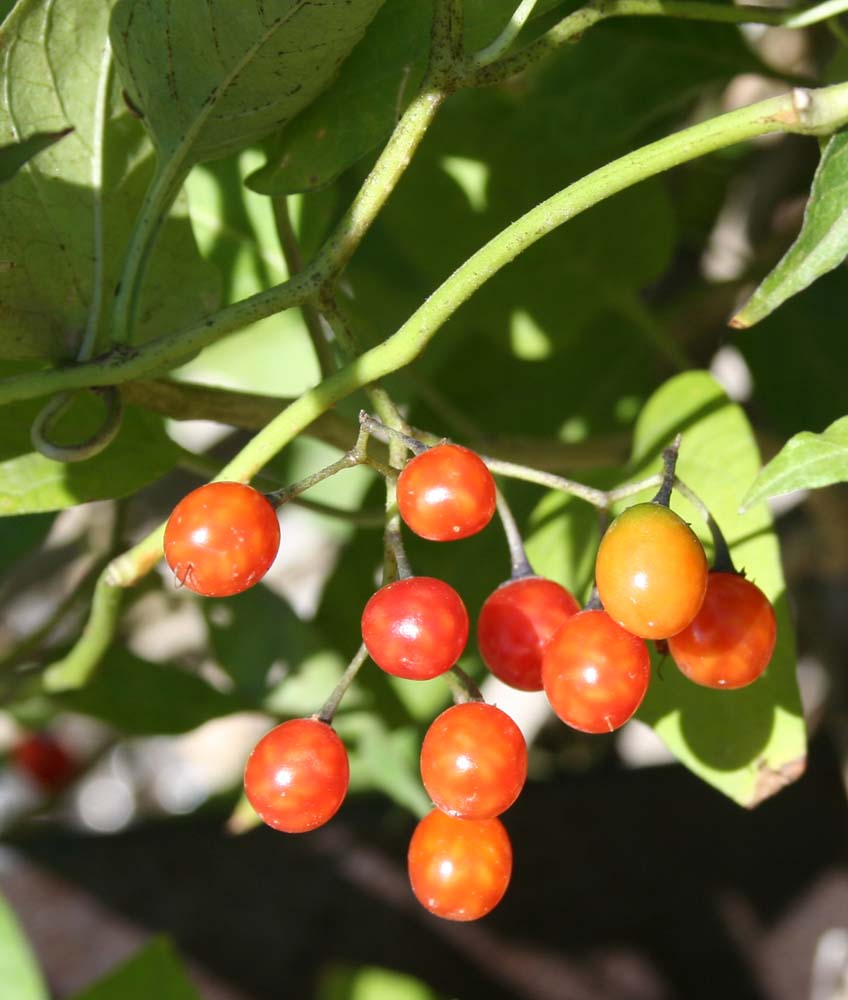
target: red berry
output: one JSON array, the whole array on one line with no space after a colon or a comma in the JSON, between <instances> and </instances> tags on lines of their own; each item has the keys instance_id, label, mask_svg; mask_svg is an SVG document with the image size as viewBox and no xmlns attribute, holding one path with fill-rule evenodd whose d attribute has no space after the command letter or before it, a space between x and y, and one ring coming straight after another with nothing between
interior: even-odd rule
<instances>
[{"instance_id":1,"label":"red berry","mask_svg":"<svg viewBox=\"0 0 848 1000\"><path fill-rule=\"evenodd\" d=\"M469 619L464 604L455 590L442 580L428 577L410 577L384 586L370 598L362 614L362 638L371 657L385 672L408 679L423 680L435 677L450 669L458 660L466 645L469 629Z\"/></svg>"},{"instance_id":2,"label":"red berry","mask_svg":"<svg viewBox=\"0 0 848 1000\"><path fill-rule=\"evenodd\" d=\"M408 854L408 870L413 891L419 901L427 910L443 918L460 921L476 920L490 912L503 897L510 880L512 864L512 848L506 831L499 819L474 820L458 819L435 809L420 821L412 837Z\"/></svg>"},{"instance_id":3,"label":"red berry","mask_svg":"<svg viewBox=\"0 0 848 1000\"><path fill-rule=\"evenodd\" d=\"M634 635L654 639L668 638L685 628L698 612L705 595L708 569L703 546L689 526L671 510L658 504L649 502L636 505L624 511L610 526L601 541L596 560L596 583L604 608L612 618Z\"/></svg>"},{"instance_id":4,"label":"red berry","mask_svg":"<svg viewBox=\"0 0 848 1000\"><path fill-rule=\"evenodd\" d=\"M512 805L523 787L527 772L527 750L523 735L513 720L497 707L480 702L469 702L449 708L436 718L426 733L421 750L421 771L423 783L435 805L446 814L466 819L488 819L499 815Z\"/></svg>"},{"instance_id":5,"label":"red berry","mask_svg":"<svg viewBox=\"0 0 848 1000\"><path fill-rule=\"evenodd\" d=\"M165 556L178 581L199 595L215 597L227 596L242 592L257 583L272 565L280 544L280 528L274 508L265 496L249 486L234 482L212 482L195 490L182 499L174 509L167 523L164 540Z\"/></svg>"},{"instance_id":6,"label":"red berry","mask_svg":"<svg viewBox=\"0 0 848 1000\"><path fill-rule=\"evenodd\" d=\"M645 642L622 628L603 611L585 610L567 620L550 641L545 651L542 674L546 695L558 717L573 728L590 733L610 732L622 726L638 708L646 692L650 678L650 659Z\"/></svg>"},{"instance_id":7,"label":"red berry","mask_svg":"<svg viewBox=\"0 0 848 1000\"><path fill-rule=\"evenodd\" d=\"M413 532L426 539L437 541L447 541L465 538L482 530L490 522L496 507L496 491L493 477L484 463L475 453L463 447L451 444L444 444L433 447L411 459L398 476L397 501L401 517Z\"/></svg>"},{"instance_id":8,"label":"red berry","mask_svg":"<svg viewBox=\"0 0 848 1000\"><path fill-rule=\"evenodd\" d=\"M709 574L706 597L699 612L687 628L669 639L669 649L680 670L691 680L706 687L732 689L744 687L758 678L769 664L776 643L776 621L773 609L765 594L754 584L735 573L714 572Z\"/></svg>"},{"instance_id":9,"label":"red berry","mask_svg":"<svg viewBox=\"0 0 848 1000\"><path fill-rule=\"evenodd\" d=\"M18 768L28 774L47 792L57 792L68 783L73 776L76 768L73 758L54 737L46 733L35 733L25 737L12 749L11 756Z\"/></svg>"},{"instance_id":10,"label":"red berry","mask_svg":"<svg viewBox=\"0 0 848 1000\"><path fill-rule=\"evenodd\" d=\"M565 620L580 610L578 603L569 591L553 581L537 577L528 577L503 584L487 598L481 610L477 626L477 640L481 655L489 670L507 684L522 690L537 691L542 689L541 669L544 646Z\"/></svg>"},{"instance_id":11,"label":"red berry","mask_svg":"<svg viewBox=\"0 0 848 1000\"><path fill-rule=\"evenodd\" d=\"M306 832L321 826L334 816L345 798L349 781L349 765L347 753L341 739L329 725L317 719L308 718L287 721L268 732L256 745L247 760L244 777L245 793L253 808L264 822L275 829L290 833Z\"/></svg>"}]
</instances>

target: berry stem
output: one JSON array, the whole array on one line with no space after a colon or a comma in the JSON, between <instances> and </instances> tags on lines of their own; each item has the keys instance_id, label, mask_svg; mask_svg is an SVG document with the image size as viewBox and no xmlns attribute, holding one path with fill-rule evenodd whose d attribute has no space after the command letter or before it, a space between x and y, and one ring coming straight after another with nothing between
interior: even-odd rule
<instances>
[{"instance_id":1,"label":"berry stem","mask_svg":"<svg viewBox=\"0 0 848 1000\"><path fill-rule=\"evenodd\" d=\"M597 507L604 509L609 505L608 493L558 475L518 464L481 455L482 459L493 473L541 485L553 490L564 492L582 499Z\"/></svg>"},{"instance_id":2,"label":"berry stem","mask_svg":"<svg viewBox=\"0 0 848 1000\"><path fill-rule=\"evenodd\" d=\"M394 442L401 442L405 448L417 455L427 450L427 445L403 431L390 426L377 420L365 411L361 411L359 416L360 426L367 429L369 433L379 440L390 445ZM405 455L400 457L403 462Z\"/></svg>"},{"instance_id":3,"label":"berry stem","mask_svg":"<svg viewBox=\"0 0 848 1000\"><path fill-rule=\"evenodd\" d=\"M505 533L510 554L511 566L511 579L516 580L536 575L528 559L520 531L510 508L502 492L499 488L496 494L497 510Z\"/></svg>"},{"instance_id":4,"label":"berry stem","mask_svg":"<svg viewBox=\"0 0 848 1000\"><path fill-rule=\"evenodd\" d=\"M363 426L353 447L335 462L288 486L274 490L266 495L269 501L277 509L324 480L346 469L363 464L369 466L389 480L395 477L395 471L369 456L367 450L368 439L370 435L368 429Z\"/></svg>"},{"instance_id":5,"label":"berry stem","mask_svg":"<svg viewBox=\"0 0 848 1000\"><path fill-rule=\"evenodd\" d=\"M330 695L319 712L313 717L320 721L330 725L343 698L367 659L369 655L363 642L347 667Z\"/></svg>"},{"instance_id":6,"label":"berry stem","mask_svg":"<svg viewBox=\"0 0 848 1000\"><path fill-rule=\"evenodd\" d=\"M593 585L591 593L584 607L584 610L604 610L602 601L601 601L597 585Z\"/></svg>"},{"instance_id":7,"label":"berry stem","mask_svg":"<svg viewBox=\"0 0 848 1000\"><path fill-rule=\"evenodd\" d=\"M664 449L662 454L663 470L660 488L651 502L669 508L671 495L675 482L675 473L682 436L678 434L670 446Z\"/></svg>"},{"instance_id":8,"label":"berry stem","mask_svg":"<svg viewBox=\"0 0 848 1000\"><path fill-rule=\"evenodd\" d=\"M382 509L348 510L325 502L308 499L302 496L288 498L290 502L320 515L346 521L358 527L369 528L382 528L384 521L384 513ZM207 480L214 479L219 469L219 464L214 458L184 450L178 463L180 467ZM252 482L257 488L272 492L286 489L278 480L265 473L259 473Z\"/></svg>"},{"instance_id":9,"label":"berry stem","mask_svg":"<svg viewBox=\"0 0 848 1000\"><path fill-rule=\"evenodd\" d=\"M469 702L484 702L485 700L480 690L476 684L464 670L455 664L449 671L442 675L446 680L451 690L453 700L456 705Z\"/></svg>"},{"instance_id":10,"label":"berry stem","mask_svg":"<svg viewBox=\"0 0 848 1000\"><path fill-rule=\"evenodd\" d=\"M738 573L731 556L728 544L717 522L706 505L697 494L680 479L675 477L674 484L679 493L695 507L707 525L712 536L714 552L712 569L717 572Z\"/></svg>"}]
</instances>

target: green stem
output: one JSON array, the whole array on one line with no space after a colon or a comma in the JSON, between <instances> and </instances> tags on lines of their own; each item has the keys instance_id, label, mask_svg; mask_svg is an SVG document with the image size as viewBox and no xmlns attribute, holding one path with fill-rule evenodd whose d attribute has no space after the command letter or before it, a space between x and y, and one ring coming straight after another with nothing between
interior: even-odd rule
<instances>
[{"instance_id":1,"label":"green stem","mask_svg":"<svg viewBox=\"0 0 848 1000\"><path fill-rule=\"evenodd\" d=\"M528 247L577 214L628 187L678 165L730 145L770 133L785 132L818 135L834 131L848 121L848 83L815 90L800 89L708 120L659 140L622 157L578 180L520 217L462 264L412 315L397 332L294 401L253 438L221 471L218 478L247 482L291 440L336 403L361 388L404 367L417 358L447 319L485 282ZM81 365L68 370L21 376L0 383L0 403L64 389L94 384L110 384L150 370L139 363L143 348L132 359ZM106 579L114 586L129 586L147 572L162 555L163 524L134 548L110 564ZM436 108L431 106L428 118L422 105L420 122L431 120ZM307 287L306 272L292 280ZM127 365L136 369L127 376ZM244 309L244 302L230 310Z\"/></svg>"},{"instance_id":2,"label":"green stem","mask_svg":"<svg viewBox=\"0 0 848 1000\"><path fill-rule=\"evenodd\" d=\"M181 159L169 158L164 168L157 171L146 193L129 242L124 260L121 278L115 297L112 328L112 340L118 344L131 343L133 336L141 288L148 259L158 233L187 175L187 168Z\"/></svg>"},{"instance_id":3,"label":"green stem","mask_svg":"<svg viewBox=\"0 0 848 1000\"><path fill-rule=\"evenodd\" d=\"M828 134L848 122L848 83L815 90L801 89L724 114L675 133L617 159L573 183L523 215L469 258L431 295L393 335L302 396L257 435L228 472L246 480L296 434L341 399L364 386L396 371L418 357L441 326L474 292L510 261L551 231L597 203L645 179L719 149L771 133ZM203 345L201 337L186 337L185 333L173 338L163 338L137 350L130 358L115 358L62 370L18 376L0 383L0 403L68 388L115 383L147 373L153 366L175 361L175 341L191 341L194 350ZM251 310L246 301L223 311L230 317L229 330L238 325L232 314ZM307 287L306 272L294 278L303 293ZM217 325L218 318L206 322Z\"/></svg>"},{"instance_id":4,"label":"green stem","mask_svg":"<svg viewBox=\"0 0 848 1000\"><path fill-rule=\"evenodd\" d=\"M516 521L508 503L500 489L497 489L497 509L507 541L510 554L511 570L511 579L516 580L536 575L529 561L521 534Z\"/></svg>"},{"instance_id":5,"label":"green stem","mask_svg":"<svg viewBox=\"0 0 848 1000\"><path fill-rule=\"evenodd\" d=\"M108 567L99 575L94 592L90 616L85 626L81 637L67 656L48 667L43 676L43 686L45 690L52 692L78 688L86 683L94 666L98 663L108 648L115 634L123 592L108 582Z\"/></svg>"},{"instance_id":6,"label":"green stem","mask_svg":"<svg viewBox=\"0 0 848 1000\"><path fill-rule=\"evenodd\" d=\"M369 656L367 649L363 643L354 656L331 694L315 718L330 725L343 698Z\"/></svg>"},{"instance_id":7,"label":"green stem","mask_svg":"<svg viewBox=\"0 0 848 1000\"><path fill-rule=\"evenodd\" d=\"M545 58L552 52L565 45L577 41L584 32L599 22L618 17L662 17L729 24L760 24L798 29L824 21L848 10L848 0L830 0L810 8L780 10L757 6L706 3L689 0L598 0L571 13L530 44L510 55L476 70L465 81L467 85L483 86L499 83Z\"/></svg>"},{"instance_id":8,"label":"green stem","mask_svg":"<svg viewBox=\"0 0 848 1000\"><path fill-rule=\"evenodd\" d=\"M479 67L487 66L502 56L510 47L515 40L530 16L538 0L522 0L510 20L498 36L487 46L476 53L472 58L472 65Z\"/></svg>"},{"instance_id":9,"label":"green stem","mask_svg":"<svg viewBox=\"0 0 848 1000\"><path fill-rule=\"evenodd\" d=\"M305 268L299 245L290 217L287 196L283 195L271 199L278 238L289 276L302 272ZM310 300L301 304L301 313L317 359L322 378L326 377L336 370L337 366L332 348L325 334L320 315Z\"/></svg>"}]
</instances>

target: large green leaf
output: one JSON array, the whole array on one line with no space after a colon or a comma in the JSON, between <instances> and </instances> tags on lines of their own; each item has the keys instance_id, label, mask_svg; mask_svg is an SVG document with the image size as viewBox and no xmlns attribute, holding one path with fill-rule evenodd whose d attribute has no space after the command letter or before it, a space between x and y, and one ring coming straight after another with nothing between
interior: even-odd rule
<instances>
[{"instance_id":1,"label":"large green leaf","mask_svg":"<svg viewBox=\"0 0 848 1000\"><path fill-rule=\"evenodd\" d=\"M241 148L276 129L312 101L326 87L379 8L383 0L327 0L321 4L303 0L216 0L215 4L204 0L117 0L110 34L124 80L133 102L141 111L159 152L161 168L176 177L184 176L190 165Z\"/></svg>"},{"instance_id":2,"label":"large green leaf","mask_svg":"<svg viewBox=\"0 0 848 1000\"><path fill-rule=\"evenodd\" d=\"M77 995L73 1000L150 1000L154 997L158 1000L201 1000L200 995L191 983L175 950L170 942L163 938L156 938L117 970L109 974L97 984Z\"/></svg>"},{"instance_id":3,"label":"large green leaf","mask_svg":"<svg viewBox=\"0 0 848 1000\"><path fill-rule=\"evenodd\" d=\"M86 461L69 464L48 459L33 449L28 431L43 402L37 400L13 404L3 408L0 420L0 515L22 514L56 510L93 500L111 499L128 495L161 476L175 465L180 451L166 435L161 418L132 406L126 409L120 431L108 448ZM101 407L91 396L80 395L68 413L63 416L61 432L68 435L68 441L82 440L98 426L102 416Z\"/></svg>"},{"instance_id":4,"label":"large green leaf","mask_svg":"<svg viewBox=\"0 0 848 1000\"><path fill-rule=\"evenodd\" d=\"M198 677L173 666L144 661L121 647L112 647L106 655L102 666L91 682L81 689L56 696L57 702L65 708L102 720L126 735L179 734L195 728L208 720L238 711L248 706L239 698L220 692Z\"/></svg>"},{"instance_id":5,"label":"large green leaf","mask_svg":"<svg viewBox=\"0 0 848 1000\"><path fill-rule=\"evenodd\" d=\"M9 905L0 896L0 982L6 995L15 1000L49 1000L47 989L31 950Z\"/></svg>"},{"instance_id":6,"label":"large green leaf","mask_svg":"<svg viewBox=\"0 0 848 1000\"><path fill-rule=\"evenodd\" d=\"M677 474L705 501L725 534L735 563L772 600L778 620L778 642L767 674L749 687L735 691L714 691L690 683L668 659L657 669L638 717L651 724L676 756L699 776L744 806L754 806L802 773L805 761L806 735L795 670L794 635L785 590L778 544L767 507L760 505L740 516L739 504L760 463L755 437L742 409L731 403L708 373L690 372L668 381L647 403L637 422L630 474L635 479L658 467L658 455L679 431L683 435ZM708 537L695 510L676 497L672 504L704 538Z\"/></svg>"},{"instance_id":7,"label":"large green leaf","mask_svg":"<svg viewBox=\"0 0 848 1000\"><path fill-rule=\"evenodd\" d=\"M813 181L800 234L785 255L759 286L740 311L733 318L730 325L736 328L748 328L763 319L789 298L806 288L823 274L837 267L848 254L848 133L843 131L832 136L826 145Z\"/></svg>"},{"instance_id":8,"label":"large green leaf","mask_svg":"<svg viewBox=\"0 0 848 1000\"><path fill-rule=\"evenodd\" d=\"M324 186L386 138L421 82L429 53L432 4L429 0L392 0L381 8L366 36L343 67L334 85L283 130L265 166L250 177L248 183L256 191L268 194L308 191ZM474 0L465 4L466 44L475 48L491 40L508 20L515 7L513 0ZM561 0L541 0L535 11L536 16L557 5Z\"/></svg>"},{"instance_id":9,"label":"large green leaf","mask_svg":"<svg viewBox=\"0 0 848 1000\"><path fill-rule=\"evenodd\" d=\"M0 358L62 360L75 355L86 338L94 354L108 345L109 308L119 273L122 253L153 168L152 150L141 123L132 116L122 96L107 37L110 1L64 0L57 15L52 0L21 0L0 29L0 70L6 82L0 90L0 144L18 140L34 131L54 132L72 126L75 132L31 161L4 187L0 203L0 320ZM141 340L181 325L216 307L218 278L198 256L182 202L178 204L164 228L143 296L139 315Z\"/></svg>"},{"instance_id":10,"label":"large green leaf","mask_svg":"<svg viewBox=\"0 0 848 1000\"><path fill-rule=\"evenodd\" d=\"M73 129L69 127L55 132L36 132L18 142L7 144L0 147L0 184L10 181L22 166L39 153L48 148L69 134Z\"/></svg>"},{"instance_id":11,"label":"large green leaf","mask_svg":"<svg viewBox=\"0 0 848 1000\"><path fill-rule=\"evenodd\" d=\"M817 488L848 480L848 415L836 421L819 434L808 432L802 432L792 437L760 473L745 496L742 505L744 511L761 500L801 489Z\"/></svg>"}]
</instances>

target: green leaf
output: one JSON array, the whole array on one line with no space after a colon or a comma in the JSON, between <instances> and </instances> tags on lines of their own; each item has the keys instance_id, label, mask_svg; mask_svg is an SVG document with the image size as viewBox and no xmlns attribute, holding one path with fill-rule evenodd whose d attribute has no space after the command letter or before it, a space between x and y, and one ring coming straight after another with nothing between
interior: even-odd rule
<instances>
[{"instance_id":1,"label":"green leaf","mask_svg":"<svg viewBox=\"0 0 848 1000\"><path fill-rule=\"evenodd\" d=\"M49 1000L47 989L31 949L21 930L10 906L0 896L0 981L3 985L4 993L15 1000Z\"/></svg>"},{"instance_id":2,"label":"green leaf","mask_svg":"<svg viewBox=\"0 0 848 1000\"><path fill-rule=\"evenodd\" d=\"M820 434L803 432L793 436L759 474L744 498L741 509L746 510L761 500L802 489L818 488L840 482L848 481L848 415L834 422Z\"/></svg>"},{"instance_id":3,"label":"green leaf","mask_svg":"<svg viewBox=\"0 0 848 1000\"><path fill-rule=\"evenodd\" d=\"M345 63L334 85L284 129L265 166L251 175L247 181L249 188L264 194L281 194L313 190L324 186L386 138L400 114L419 86L425 67L432 13L431 4L420 0L390 0L380 10L362 42Z\"/></svg>"},{"instance_id":4,"label":"green leaf","mask_svg":"<svg viewBox=\"0 0 848 1000\"><path fill-rule=\"evenodd\" d=\"M54 132L73 126L75 132L27 163L3 189L0 207L0 359L66 360L76 355L85 339L93 355L109 346L109 308L120 271L122 254L153 169L154 155L142 124L132 116L122 95L107 39L110 2L93 4L86 0L63 0L60 16L54 13L52 0L20 0L0 30L0 70L6 82L0 91L0 143L17 142L30 132ZM164 226L141 300L139 338L146 339L194 320L217 305L217 276L198 256L182 200Z\"/></svg>"},{"instance_id":5,"label":"green leaf","mask_svg":"<svg viewBox=\"0 0 848 1000\"><path fill-rule=\"evenodd\" d=\"M253 190L266 194L280 194L314 190L323 187L385 139L422 82L429 51L433 3L420 0L392 0L380 9L361 44L351 54L334 84L290 124L284 128L264 167L250 176L247 183ZM475 0L465 5L466 44L473 48L489 42L508 21L515 7L513 0ZM541 0L533 14L537 16L556 5L560 0Z\"/></svg>"},{"instance_id":6,"label":"green leaf","mask_svg":"<svg viewBox=\"0 0 848 1000\"><path fill-rule=\"evenodd\" d=\"M77 995L73 1000L149 1000L154 997L158 1000L202 1000L190 981L172 944L164 938L154 938L150 943L117 970L109 974L97 984Z\"/></svg>"},{"instance_id":7,"label":"green leaf","mask_svg":"<svg viewBox=\"0 0 848 1000\"><path fill-rule=\"evenodd\" d=\"M806 288L822 275L841 264L848 252L848 133L843 131L832 136L826 145L813 181L800 234L785 255L759 286L744 306L731 320L730 325L735 328L747 328L762 320L788 299Z\"/></svg>"},{"instance_id":8,"label":"green leaf","mask_svg":"<svg viewBox=\"0 0 848 1000\"><path fill-rule=\"evenodd\" d=\"M10 181L21 167L43 150L50 147L73 131L72 126L57 132L37 132L18 142L7 144L0 148L0 184Z\"/></svg>"},{"instance_id":9,"label":"green leaf","mask_svg":"<svg viewBox=\"0 0 848 1000\"><path fill-rule=\"evenodd\" d=\"M383 0L327 0L321 4L300 0L269 0L247 4L239 0L182 0L178 5L166 0L118 0L112 17L111 38L126 87L134 104L140 109L160 155L160 168L175 177L183 177L191 165L241 148L276 129L315 99L334 77L338 67L363 34Z\"/></svg>"},{"instance_id":10,"label":"green leaf","mask_svg":"<svg viewBox=\"0 0 848 1000\"><path fill-rule=\"evenodd\" d=\"M220 692L198 677L176 667L146 661L119 647L114 647L106 654L103 665L85 688L55 696L57 703L69 710L92 716L107 723L126 735L177 734L189 731L209 720L238 711L248 706L237 697Z\"/></svg>"},{"instance_id":11,"label":"green leaf","mask_svg":"<svg viewBox=\"0 0 848 1000\"><path fill-rule=\"evenodd\" d=\"M715 691L690 683L668 658L658 665L638 717L652 725L670 749L693 772L740 804L752 807L803 773L806 750L806 733L797 682L793 629L785 592L778 544L768 509L762 504L743 516L738 513L741 498L760 465L754 434L741 407L731 403L708 373L693 371L669 380L649 399L636 424L633 459L627 477L635 479L658 469L660 452L679 432L683 434L677 473L709 507L728 540L735 564L771 599L777 616L778 638L774 655L765 675L749 687L734 691ZM675 495L671 504L706 540L707 534L696 511Z\"/></svg>"},{"instance_id":12,"label":"green leaf","mask_svg":"<svg viewBox=\"0 0 848 1000\"><path fill-rule=\"evenodd\" d=\"M69 464L48 459L33 450L28 431L44 400L36 400L9 405L0 410L0 516L57 510L87 501L117 498L131 494L171 469L179 459L179 450L166 435L161 418L134 407L127 407L119 434L106 450L83 462ZM70 411L63 415L60 429L69 441L81 440L96 427L102 416L102 409L93 397L85 394L78 397Z\"/></svg>"},{"instance_id":13,"label":"green leaf","mask_svg":"<svg viewBox=\"0 0 848 1000\"><path fill-rule=\"evenodd\" d=\"M428 985L413 977L396 971L374 966L351 968L340 965L333 965L326 970L321 978L315 1000L437 1000L438 996Z\"/></svg>"}]
</instances>

